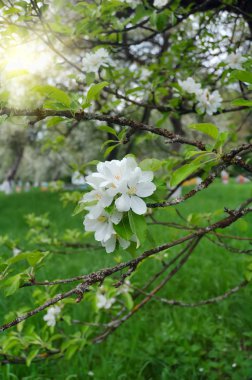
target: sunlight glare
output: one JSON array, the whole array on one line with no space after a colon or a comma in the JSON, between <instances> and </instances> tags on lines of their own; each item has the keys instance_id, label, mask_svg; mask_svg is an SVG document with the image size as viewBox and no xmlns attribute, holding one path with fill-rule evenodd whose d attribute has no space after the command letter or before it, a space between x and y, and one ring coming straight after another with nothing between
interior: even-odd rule
<instances>
[{"instance_id":1,"label":"sunlight glare","mask_svg":"<svg viewBox=\"0 0 252 380\"><path fill-rule=\"evenodd\" d=\"M25 71L29 74L42 74L49 69L52 64L52 54L45 50L45 47L37 41L35 41L12 47L7 50L3 64L4 71L7 73L20 70Z\"/></svg>"}]
</instances>

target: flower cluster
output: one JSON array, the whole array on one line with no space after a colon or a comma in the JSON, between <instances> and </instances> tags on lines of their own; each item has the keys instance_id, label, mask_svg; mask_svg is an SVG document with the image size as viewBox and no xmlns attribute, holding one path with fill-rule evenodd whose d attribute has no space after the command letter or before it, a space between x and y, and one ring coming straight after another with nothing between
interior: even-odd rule
<instances>
[{"instance_id":1,"label":"flower cluster","mask_svg":"<svg viewBox=\"0 0 252 380\"><path fill-rule=\"evenodd\" d=\"M97 73L100 67L102 66L104 67L113 66L113 62L110 57L107 50L103 48L101 48L93 52L87 53L83 59L82 61L84 67L84 71Z\"/></svg>"},{"instance_id":2,"label":"flower cluster","mask_svg":"<svg viewBox=\"0 0 252 380\"><path fill-rule=\"evenodd\" d=\"M137 7L137 5L141 4L141 1L139 0L121 0L119 1L130 6L133 8Z\"/></svg>"},{"instance_id":3,"label":"flower cluster","mask_svg":"<svg viewBox=\"0 0 252 380\"><path fill-rule=\"evenodd\" d=\"M154 4L153 5L158 8L161 8L168 4L168 0L154 0Z\"/></svg>"},{"instance_id":4,"label":"flower cluster","mask_svg":"<svg viewBox=\"0 0 252 380\"><path fill-rule=\"evenodd\" d=\"M203 113L207 113L208 115L212 115L221 107L222 99L218 91L217 90L211 93L208 89L201 89L201 85L200 84L195 82L193 78L189 77L184 81L178 80L178 82L181 88L190 94L194 94L196 96L197 102L197 108Z\"/></svg>"},{"instance_id":5,"label":"flower cluster","mask_svg":"<svg viewBox=\"0 0 252 380\"><path fill-rule=\"evenodd\" d=\"M207 113L208 115L212 115L221 107L222 99L218 91L213 91L215 92L210 93L208 89L203 89L205 90L200 91L197 97L198 103L198 109L203 113Z\"/></svg>"},{"instance_id":6,"label":"flower cluster","mask_svg":"<svg viewBox=\"0 0 252 380\"><path fill-rule=\"evenodd\" d=\"M98 309L104 308L105 309L110 309L112 305L116 300L114 297L110 298L107 297L103 294L97 294L96 297L96 304Z\"/></svg>"},{"instance_id":7,"label":"flower cluster","mask_svg":"<svg viewBox=\"0 0 252 380\"><path fill-rule=\"evenodd\" d=\"M146 204L142 198L152 195L156 188L152 181L153 177L153 172L149 171L143 171L138 166L134 158L130 157L126 157L120 161L116 160L101 162L97 165L97 171L86 177L86 182L92 187L91 191L85 194L81 202L85 204L85 208L88 212L84 220L84 224L86 231L90 231L94 232L95 239L100 242L105 248L107 252L114 252L117 240L124 249L130 245L130 241L122 238L116 234L114 226L120 223L123 217L123 213L132 210L133 213L140 215L146 214L147 208ZM130 240L134 241L133 233Z\"/></svg>"},{"instance_id":8,"label":"flower cluster","mask_svg":"<svg viewBox=\"0 0 252 380\"><path fill-rule=\"evenodd\" d=\"M58 306L52 306L47 310L47 314L43 317L44 321L46 321L47 325L51 327L54 327L56 323L56 317L60 314L61 310L62 309Z\"/></svg>"},{"instance_id":9,"label":"flower cluster","mask_svg":"<svg viewBox=\"0 0 252 380\"><path fill-rule=\"evenodd\" d=\"M231 69L235 69L240 70L242 69L242 65L245 61L246 63L246 58L241 55L238 53L232 53L230 54L229 54L226 60L226 62L227 66Z\"/></svg>"},{"instance_id":10,"label":"flower cluster","mask_svg":"<svg viewBox=\"0 0 252 380\"><path fill-rule=\"evenodd\" d=\"M116 297L128 294L133 291L130 281L127 278L122 285L118 288L116 292L113 291L112 293L110 292L108 287L106 287L106 288L102 285L96 295L95 299L97 308L100 309L104 309L109 310L116 301Z\"/></svg>"}]
</instances>

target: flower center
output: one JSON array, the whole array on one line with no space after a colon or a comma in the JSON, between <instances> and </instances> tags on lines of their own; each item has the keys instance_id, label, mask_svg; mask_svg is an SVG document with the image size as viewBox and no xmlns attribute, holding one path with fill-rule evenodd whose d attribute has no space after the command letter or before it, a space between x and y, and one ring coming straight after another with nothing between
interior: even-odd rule
<instances>
[{"instance_id":1,"label":"flower center","mask_svg":"<svg viewBox=\"0 0 252 380\"><path fill-rule=\"evenodd\" d=\"M95 196L95 197L97 200L101 200L102 197L101 194L97 193Z\"/></svg>"},{"instance_id":2,"label":"flower center","mask_svg":"<svg viewBox=\"0 0 252 380\"><path fill-rule=\"evenodd\" d=\"M116 175L113 177L117 180L120 180L121 178L121 176L120 175Z\"/></svg>"},{"instance_id":3,"label":"flower center","mask_svg":"<svg viewBox=\"0 0 252 380\"><path fill-rule=\"evenodd\" d=\"M107 217L102 215L98 217L98 221L102 223L105 223L107 221Z\"/></svg>"},{"instance_id":4,"label":"flower center","mask_svg":"<svg viewBox=\"0 0 252 380\"><path fill-rule=\"evenodd\" d=\"M137 192L136 187L133 186L129 188L127 192L128 195L132 195L136 194L136 190Z\"/></svg>"}]
</instances>

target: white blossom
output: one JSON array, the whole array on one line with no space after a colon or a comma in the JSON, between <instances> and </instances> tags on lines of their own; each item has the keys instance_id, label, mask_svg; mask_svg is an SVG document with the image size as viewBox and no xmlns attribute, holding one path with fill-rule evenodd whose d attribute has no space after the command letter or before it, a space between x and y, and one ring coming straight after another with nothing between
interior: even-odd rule
<instances>
[{"instance_id":1,"label":"white blossom","mask_svg":"<svg viewBox=\"0 0 252 380\"><path fill-rule=\"evenodd\" d=\"M155 0L153 5L158 8L161 8L168 4L168 0Z\"/></svg>"},{"instance_id":2,"label":"white blossom","mask_svg":"<svg viewBox=\"0 0 252 380\"><path fill-rule=\"evenodd\" d=\"M121 212L128 211L131 209L135 213L139 215L146 213L147 209L146 203L141 199L152 195L156 188L156 186L151 182L153 178L153 172L144 172L138 167L131 172L129 171L126 177L122 182L119 189L120 189L121 196L116 199L115 203L117 210Z\"/></svg>"},{"instance_id":3,"label":"white blossom","mask_svg":"<svg viewBox=\"0 0 252 380\"><path fill-rule=\"evenodd\" d=\"M96 204L92 206L94 207L90 207L90 213L94 218L98 218L101 214L102 213L104 208L110 206L113 200L113 197L108 194L105 190L97 188L85 194L80 203L85 202L83 203L94 202L95 200Z\"/></svg>"},{"instance_id":4,"label":"white blossom","mask_svg":"<svg viewBox=\"0 0 252 380\"><path fill-rule=\"evenodd\" d=\"M111 59L107 50L103 48L101 48L93 52L87 53L82 60L83 66L84 71L97 73L99 69L101 66L108 67L109 65L113 66L113 63Z\"/></svg>"},{"instance_id":5,"label":"white blossom","mask_svg":"<svg viewBox=\"0 0 252 380\"><path fill-rule=\"evenodd\" d=\"M136 8L137 6L137 5L141 4L141 0L120 0L120 2L124 3L125 5L125 3L129 5L133 8Z\"/></svg>"},{"instance_id":6,"label":"white blossom","mask_svg":"<svg viewBox=\"0 0 252 380\"><path fill-rule=\"evenodd\" d=\"M126 249L129 247L130 243L130 241L128 241L122 238L116 234L114 232L109 239L105 241L101 241L102 246L104 247L107 253L110 253L114 251L116 246L116 242L118 241L120 246L124 249Z\"/></svg>"},{"instance_id":7,"label":"white blossom","mask_svg":"<svg viewBox=\"0 0 252 380\"><path fill-rule=\"evenodd\" d=\"M198 104L197 105L198 109L203 113L205 113L205 112L209 115L213 115L221 106L222 99L218 91L213 91L215 92L210 93L208 89L205 89L200 92L197 95Z\"/></svg>"},{"instance_id":8,"label":"white blossom","mask_svg":"<svg viewBox=\"0 0 252 380\"><path fill-rule=\"evenodd\" d=\"M106 309L110 309L112 305L116 300L116 299L112 297L113 298L108 298L103 294L97 294L96 297L96 304L99 309L103 308Z\"/></svg>"},{"instance_id":9,"label":"white blossom","mask_svg":"<svg viewBox=\"0 0 252 380\"><path fill-rule=\"evenodd\" d=\"M142 171L133 157L125 157L124 159L101 162L97 165L97 172L91 174L86 177L86 182L92 187L91 191L85 194L81 202L87 203L84 208L89 212L84 219L84 225L86 231L94 232L95 239L105 248L107 253L114 252L117 241L124 250L130 245L130 241L135 241L136 237L132 234L131 238L127 241L118 235L113 226L120 223L124 213L130 210L139 215L144 214L147 210L146 204L142 198L152 195L156 188L153 182L153 172L149 171Z\"/></svg>"},{"instance_id":10,"label":"white blossom","mask_svg":"<svg viewBox=\"0 0 252 380\"><path fill-rule=\"evenodd\" d=\"M238 53L233 53L229 54L225 61L228 67L232 69L238 69L238 70L242 69L242 65L245 61L246 63L246 58L241 55Z\"/></svg>"},{"instance_id":11,"label":"white blossom","mask_svg":"<svg viewBox=\"0 0 252 380\"><path fill-rule=\"evenodd\" d=\"M122 214L117 212L115 212L111 215L107 212L104 210L98 217L94 217L92 214L92 208L91 207L87 208L91 211L91 213L87 214L84 220L84 224L86 231L90 231L95 233L95 239L104 243L108 241L115 232L113 227L113 223L118 224L122 218Z\"/></svg>"},{"instance_id":12,"label":"white blossom","mask_svg":"<svg viewBox=\"0 0 252 380\"><path fill-rule=\"evenodd\" d=\"M14 247L12 251L13 252L13 256L15 257L21 253L21 250L19 248L15 247Z\"/></svg>"},{"instance_id":13,"label":"white blossom","mask_svg":"<svg viewBox=\"0 0 252 380\"><path fill-rule=\"evenodd\" d=\"M189 77L184 81L178 80L179 85L183 88L183 90L191 94L196 94L196 95L201 91L201 85L195 82L193 78Z\"/></svg>"},{"instance_id":14,"label":"white blossom","mask_svg":"<svg viewBox=\"0 0 252 380\"><path fill-rule=\"evenodd\" d=\"M43 317L43 320L46 321L47 325L51 327L54 327L56 324L56 320L57 314L58 316L61 311L61 308L58 306L52 306L47 310L47 314Z\"/></svg>"},{"instance_id":15,"label":"white blossom","mask_svg":"<svg viewBox=\"0 0 252 380\"><path fill-rule=\"evenodd\" d=\"M97 165L97 173L92 174L86 178L87 183L91 185L94 188L100 188L107 189L107 193L113 197L120 192L120 189L124 180L129 176L130 176L131 172L137 168L137 164L135 160L131 157L127 157L120 161L116 160L101 162Z\"/></svg>"},{"instance_id":16,"label":"white blossom","mask_svg":"<svg viewBox=\"0 0 252 380\"><path fill-rule=\"evenodd\" d=\"M131 286L131 284L129 280L125 280L123 284L124 285L121 285L118 289L117 293L118 295L128 293L132 291Z\"/></svg>"},{"instance_id":17,"label":"white blossom","mask_svg":"<svg viewBox=\"0 0 252 380\"><path fill-rule=\"evenodd\" d=\"M152 72L148 69L146 68L142 68L141 71L140 76L140 80L143 81L147 81L150 76Z\"/></svg>"}]
</instances>

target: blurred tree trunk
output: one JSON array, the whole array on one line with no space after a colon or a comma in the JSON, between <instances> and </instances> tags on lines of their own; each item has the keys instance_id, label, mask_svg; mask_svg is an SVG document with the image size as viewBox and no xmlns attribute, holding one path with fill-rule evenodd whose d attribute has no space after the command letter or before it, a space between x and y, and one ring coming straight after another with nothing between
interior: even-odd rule
<instances>
[{"instance_id":1,"label":"blurred tree trunk","mask_svg":"<svg viewBox=\"0 0 252 380\"><path fill-rule=\"evenodd\" d=\"M22 144L19 148L18 150L17 148L16 155L14 161L12 165L9 169L6 175L6 180L10 181L15 179L15 177L22 161L22 160L24 153L24 147Z\"/></svg>"}]
</instances>

